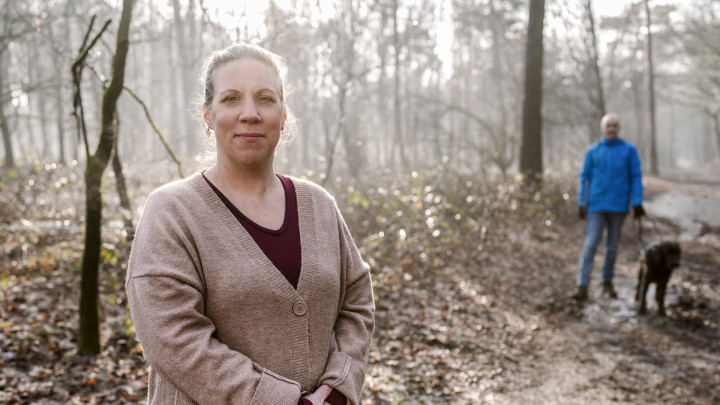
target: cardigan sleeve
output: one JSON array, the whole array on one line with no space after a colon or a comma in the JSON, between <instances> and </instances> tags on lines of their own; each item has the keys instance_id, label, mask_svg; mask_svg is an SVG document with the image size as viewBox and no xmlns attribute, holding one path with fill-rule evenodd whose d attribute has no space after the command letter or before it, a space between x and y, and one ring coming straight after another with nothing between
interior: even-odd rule
<instances>
[{"instance_id":1,"label":"cardigan sleeve","mask_svg":"<svg viewBox=\"0 0 720 405\"><path fill-rule=\"evenodd\" d=\"M361 392L365 377L364 369L372 337L374 325L374 305L369 265L361 259L360 254L340 213L336 210L340 238L341 268L343 286L340 299L340 308L334 329L334 338L331 343L332 349L324 373L319 380L319 384L326 384L333 387L346 396L350 404L355 405L360 404Z\"/></svg>"},{"instance_id":2,"label":"cardigan sleeve","mask_svg":"<svg viewBox=\"0 0 720 405\"><path fill-rule=\"evenodd\" d=\"M191 232L190 212L181 208L181 204L166 195L151 194L141 218L130 255L126 287L132 319L147 362L162 380L155 394L159 403L170 402L176 396L202 404L276 404L297 405L300 398L300 384L283 377L263 368L241 353L233 350L214 337L215 327L212 321L204 315L205 303L200 257Z\"/></svg>"}]
</instances>

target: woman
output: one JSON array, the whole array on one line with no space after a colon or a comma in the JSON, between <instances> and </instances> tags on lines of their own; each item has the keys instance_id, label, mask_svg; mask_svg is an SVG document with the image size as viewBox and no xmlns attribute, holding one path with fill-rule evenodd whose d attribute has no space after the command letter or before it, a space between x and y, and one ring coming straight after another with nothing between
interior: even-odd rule
<instances>
[{"instance_id":1,"label":"woman","mask_svg":"<svg viewBox=\"0 0 720 405\"><path fill-rule=\"evenodd\" d=\"M331 196L316 184L274 173L273 159L289 115L277 56L255 45L239 44L213 54L206 65L203 117L217 144L216 163L208 170L158 188L149 196L131 251L126 286L132 318L150 370L148 385L149 404L305 404L359 404L364 378L364 368L374 324L374 309L369 268L363 261Z\"/></svg>"}]
</instances>

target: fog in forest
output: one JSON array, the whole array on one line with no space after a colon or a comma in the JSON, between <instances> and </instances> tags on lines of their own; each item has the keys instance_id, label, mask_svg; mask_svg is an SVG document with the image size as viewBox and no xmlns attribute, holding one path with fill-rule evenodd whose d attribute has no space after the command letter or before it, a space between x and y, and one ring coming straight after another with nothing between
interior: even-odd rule
<instances>
[{"instance_id":1,"label":"fog in forest","mask_svg":"<svg viewBox=\"0 0 720 405\"><path fill-rule=\"evenodd\" d=\"M517 173L521 135L527 14L526 1L475 1L449 0L321 2L301 1L239 3L233 8L217 9L224 2L139 0L134 9L125 85L146 107L126 93L119 100L118 154L124 164L134 166L173 161L150 122L154 123L189 173L200 157L206 136L199 118L202 66L209 53L239 40L258 44L284 57L288 68L289 106L297 118L299 137L279 149L277 170L293 174L314 173L322 177L349 176L361 181L382 170L406 172L444 165L462 172L509 175ZM70 70L94 14L97 18L94 33L107 18L111 26L88 55L82 81L82 104L91 151L99 135L100 99L111 69L113 37L122 5L117 1L5 1L0 19L0 72L4 165L74 161L83 166L84 150L73 105L73 81ZM651 140L647 79L645 14L641 2L630 2L615 16L595 15L589 1L547 1L545 16L542 100L542 149L545 173L575 172L588 145L600 138L599 120L603 112L617 112L621 118L621 136L637 145L647 169ZM697 0L679 5L665 2L652 7L652 20L657 164L660 170L718 168L720 140L718 66L718 2Z\"/></svg>"}]
</instances>

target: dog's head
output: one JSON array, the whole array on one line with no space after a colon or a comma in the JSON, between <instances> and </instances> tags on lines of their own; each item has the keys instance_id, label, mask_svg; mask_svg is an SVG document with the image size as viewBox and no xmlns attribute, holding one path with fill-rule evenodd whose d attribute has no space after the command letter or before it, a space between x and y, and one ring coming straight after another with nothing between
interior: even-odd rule
<instances>
[{"instance_id":1,"label":"dog's head","mask_svg":"<svg viewBox=\"0 0 720 405\"><path fill-rule=\"evenodd\" d=\"M647 253L648 264L653 264L664 268L668 270L671 270L679 266L681 255L681 249L678 243L674 242L664 242L650 248Z\"/></svg>"}]
</instances>

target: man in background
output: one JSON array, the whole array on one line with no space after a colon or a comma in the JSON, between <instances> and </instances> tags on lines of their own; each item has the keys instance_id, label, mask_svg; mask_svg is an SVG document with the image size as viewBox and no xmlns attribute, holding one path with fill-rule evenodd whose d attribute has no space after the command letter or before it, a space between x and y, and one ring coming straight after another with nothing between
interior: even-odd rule
<instances>
[{"instance_id":1,"label":"man in background","mask_svg":"<svg viewBox=\"0 0 720 405\"><path fill-rule=\"evenodd\" d=\"M613 287L614 267L623 223L626 215L632 205L634 217L638 218L643 215L642 198L643 193L641 163L635 146L619 138L620 126L619 119L616 114L611 113L604 116L601 121L601 129L605 137L588 148L580 175L580 183L578 193L579 217L586 220L585 236L577 284L578 289L573 298L578 301L585 301L588 297L588 289L595 254L603 234L603 230L607 228L605 255L602 273L602 295L611 298L617 298L617 294Z\"/></svg>"}]
</instances>

